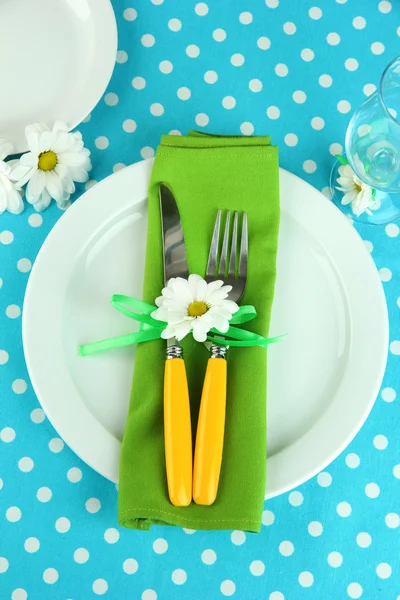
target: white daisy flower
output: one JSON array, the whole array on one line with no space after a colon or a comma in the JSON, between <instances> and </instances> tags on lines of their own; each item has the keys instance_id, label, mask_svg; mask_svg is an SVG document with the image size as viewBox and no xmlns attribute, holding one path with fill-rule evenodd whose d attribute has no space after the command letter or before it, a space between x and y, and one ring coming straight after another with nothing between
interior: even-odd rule
<instances>
[{"instance_id":1,"label":"white daisy flower","mask_svg":"<svg viewBox=\"0 0 400 600\"><path fill-rule=\"evenodd\" d=\"M18 214L23 211L24 207L21 195L14 185L11 180L12 167L10 163L5 162L4 160L13 150L12 144L0 138L0 214L4 213L7 210L14 214Z\"/></svg>"},{"instance_id":2,"label":"white daisy flower","mask_svg":"<svg viewBox=\"0 0 400 600\"><path fill-rule=\"evenodd\" d=\"M69 133L67 125L61 121L57 121L51 130L45 124L39 123L26 127L26 136L30 152L22 155L18 166L13 172L14 179L21 186L28 182L25 194L28 202L32 204L37 211L41 211L48 207L53 197L61 209L67 208L70 196L75 190L75 182L85 182L89 179L88 172L91 168L90 151L84 147L81 133L77 132Z\"/></svg>"},{"instance_id":3,"label":"white daisy flower","mask_svg":"<svg viewBox=\"0 0 400 600\"><path fill-rule=\"evenodd\" d=\"M228 300L228 295L233 287L224 285L222 281L215 281L208 284L203 278L193 273L187 280L179 277L170 279L167 285L162 291L162 296L158 297L155 302L158 308L151 314L153 318L167 323L167 327L163 331L160 337L167 339L175 337L180 341L192 330L194 339L199 342L206 341L208 332L213 328L217 329L220 333L226 333L229 328L229 322L233 314L239 310L239 306L235 302Z\"/></svg>"},{"instance_id":4,"label":"white daisy flower","mask_svg":"<svg viewBox=\"0 0 400 600\"><path fill-rule=\"evenodd\" d=\"M349 164L341 165L338 170L339 174L337 181L339 185L335 188L344 193L344 195L341 201L342 205L351 204L351 208L354 215L358 216L365 212L371 214L370 209L374 207L375 200L374 197L373 188L359 178Z\"/></svg>"}]
</instances>

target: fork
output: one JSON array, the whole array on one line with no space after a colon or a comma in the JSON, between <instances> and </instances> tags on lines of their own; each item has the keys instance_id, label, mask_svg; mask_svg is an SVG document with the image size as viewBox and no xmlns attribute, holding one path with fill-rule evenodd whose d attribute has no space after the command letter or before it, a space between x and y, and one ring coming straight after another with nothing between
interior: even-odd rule
<instances>
[{"instance_id":1,"label":"fork","mask_svg":"<svg viewBox=\"0 0 400 600\"><path fill-rule=\"evenodd\" d=\"M227 374L227 365L226 358L228 347L212 343L203 387L197 428L194 463L193 484L193 498L196 503L202 505L212 505L217 495L222 459L225 425ZM238 266L237 262L238 238L238 225L239 217L238 212L234 212L232 237L230 242L230 228L231 214L229 210L226 217L221 253L219 257L219 247L222 211L218 210L212 238L206 270L206 281L209 283L217 278L223 280L225 285L231 285L233 289L229 292L228 299L237 302L242 298L246 286L248 254L248 235L247 214L243 213ZM227 265L229 245L230 247L229 265Z\"/></svg>"}]
</instances>

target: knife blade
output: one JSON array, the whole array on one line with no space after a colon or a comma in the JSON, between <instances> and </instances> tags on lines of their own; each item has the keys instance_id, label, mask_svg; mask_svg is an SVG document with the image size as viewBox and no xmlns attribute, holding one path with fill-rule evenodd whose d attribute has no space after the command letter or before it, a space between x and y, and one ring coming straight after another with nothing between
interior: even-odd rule
<instances>
[{"instance_id":1,"label":"knife blade","mask_svg":"<svg viewBox=\"0 0 400 600\"><path fill-rule=\"evenodd\" d=\"M188 387L182 347L176 338L170 338L167 342L167 347L164 376L164 433L166 468L169 499L174 506L186 506L190 504L192 499L192 443L190 405ZM159 189L160 207L162 230L164 273L164 282L166 286L169 280L174 277L188 278L189 274L183 230L178 208L173 191L166 183L161 183Z\"/></svg>"}]
</instances>

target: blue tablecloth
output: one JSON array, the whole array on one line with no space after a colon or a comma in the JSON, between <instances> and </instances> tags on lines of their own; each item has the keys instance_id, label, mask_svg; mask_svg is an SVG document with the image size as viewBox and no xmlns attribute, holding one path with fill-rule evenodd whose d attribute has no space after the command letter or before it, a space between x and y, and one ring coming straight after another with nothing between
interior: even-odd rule
<instances>
[{"instance_id":1,"label":"blue tablecloth","mask_svg":"<svg viewBox=\"0 0 400 600\"><path fill-rule=\"evenodd\" d=\"M369 419L349 448L323 473L291 493L266 502L261 534L252 535L241 532L198 532L157 526L147 533L119 529L116 524L117 489L78 459L61 441L40 408L27 376L21 341L21 308L29 271L43 241L61 214L55 204L39 216L29 207L21 216L0 215L0 600L88 600L102 595L113 600L217 600L231 596L240 600L344 600L348 598L400 600L399 532L400 492L399 411L396 393L399 385L400 337L399 309L400 241L398 225L359 228L379 270L387 297L391 324L389 361L383 387ZM217 0L197 3L193 0L114 0L119 33L119 47L115 72L104 97L80 129L93 158L92 184L128 164L153 155L161 134L175 129L185 134L191 128L220 133L271 134L274 143L279 145L281 165L326 192L334 153L340 151L349 117L378 83L383 68L399 52L400 7L396 0L298 0Z\"/></svg>"}]
</instances>

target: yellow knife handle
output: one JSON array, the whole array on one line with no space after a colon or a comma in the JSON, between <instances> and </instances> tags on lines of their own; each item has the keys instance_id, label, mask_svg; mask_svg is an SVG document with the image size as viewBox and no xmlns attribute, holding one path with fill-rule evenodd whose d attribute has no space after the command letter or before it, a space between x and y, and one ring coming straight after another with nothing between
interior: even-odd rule
<instances>
[{"instance_id":1,"label":"yellow knife handle","mask_svg":"<svg viewBox=\"0 0 400 600\"><path fill-rule=\"evenodd\" d=\"M184 360L180 358L167 358L165 365L164 388L164 427L165 447L166 469L169 495L171 503L176 506L188 506L192 500L192 442L190 408L188 386Z\"/></svg>"},{"instance_id":2,"label":"yellow knife handle","mask_svg":"<svg viewBox=\"0 0 400 600\"><path fill-rule=\"evenodd\" d=\"M196 503L202 505L212 505L217 495L222 459L225 423L226 402L227 366L226 358L209 358L202 393L197 429L194 464L193 485L193 498Z\"/></svg>"}]
</instances>

